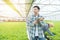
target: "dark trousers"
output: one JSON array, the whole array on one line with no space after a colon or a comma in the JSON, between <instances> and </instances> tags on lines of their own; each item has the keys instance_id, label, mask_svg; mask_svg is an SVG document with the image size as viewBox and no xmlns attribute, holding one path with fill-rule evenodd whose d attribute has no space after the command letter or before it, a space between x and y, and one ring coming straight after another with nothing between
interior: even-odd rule
<instances>
[{"instance_id":1,"label":"dark trousers","mask_svg":"<svg viewBox=\"0 0 60 40\"><path fill-rule=\"evenodd\" d=\"M31 39L34 40L47 40L44 38L39 38L38 36L34 36L36 37Z\"/></svg>"}]
</instances>

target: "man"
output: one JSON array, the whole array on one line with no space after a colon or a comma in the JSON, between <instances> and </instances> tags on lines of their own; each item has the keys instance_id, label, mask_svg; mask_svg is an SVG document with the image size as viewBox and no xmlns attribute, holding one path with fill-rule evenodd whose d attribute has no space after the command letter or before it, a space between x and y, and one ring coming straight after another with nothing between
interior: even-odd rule
<instances>
[{"instance_id":1,"label":"man","mask_svg":"<svg viewBox=\"0 0 60 40\"><path fill-rule=\"evenodd\" d=\"M38 7L40 6L34 6L33 9L34 14L29 17L28 16L26 20L27 24L27 29L29 40L46 40L44 34L44 29L43 31L44 26L51 26L51 24L43 24L43 20L42 22L43 19L41 15L39 15L40 8Z\"/></svg>"}]
</instances>

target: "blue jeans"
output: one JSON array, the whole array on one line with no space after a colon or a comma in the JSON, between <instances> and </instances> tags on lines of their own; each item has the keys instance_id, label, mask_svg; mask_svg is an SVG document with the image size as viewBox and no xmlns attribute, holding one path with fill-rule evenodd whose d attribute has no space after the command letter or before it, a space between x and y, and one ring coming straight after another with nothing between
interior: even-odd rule
<instances>
[{"instance_id":1,"label":"blue jeans","mask_svg":"<svg viewBox=\"0 0 60 40\"><path fill-rule=\"evenodd\" d=\"M44 38L39 38L38 36L34 36L36 37L31 39L34 40L47 40Z\"/></svg>"}]
</instances>

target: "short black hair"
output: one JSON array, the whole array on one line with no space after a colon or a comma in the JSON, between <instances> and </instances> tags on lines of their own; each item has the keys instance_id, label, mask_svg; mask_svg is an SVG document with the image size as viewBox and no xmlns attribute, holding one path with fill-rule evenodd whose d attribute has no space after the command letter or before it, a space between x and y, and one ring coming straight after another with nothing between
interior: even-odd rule
<instances>
[{"instance_id":1,"label":"short black hair","mask_svg":"<svg viewBox=\"0 0 60 40\"><path fill-rule=\"evenodd\" d=\"M32 7L35 8L35 7L39 10L41 9L39 8L41 7L37 6Z\"/></svg>"}]
</instances>

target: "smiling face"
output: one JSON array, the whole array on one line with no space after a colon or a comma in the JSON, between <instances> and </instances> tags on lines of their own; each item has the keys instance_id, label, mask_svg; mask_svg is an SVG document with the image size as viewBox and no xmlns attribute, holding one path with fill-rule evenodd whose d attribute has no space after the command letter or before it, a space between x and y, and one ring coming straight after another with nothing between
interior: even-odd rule
<instances>
[{"instance_id":1,"label":"smiling face","mask_svg":"<svg viewBox=\"0 0 60 40\"><path fill-rule=\"evenodd\" d=\"M38 13L40 11L35 7L33 10L34 13Z\"/></svg>"},{"instance_id":2,"label":"smiling face","mask_svg":"<svg viewBox=\"0 0 60 40\"><path fill-rule=\"evenodd\" d=\"M34 6L33 9L33 11L36 15L40 10L40 8L38 6Z\"/></svg>"}]
</instances>

